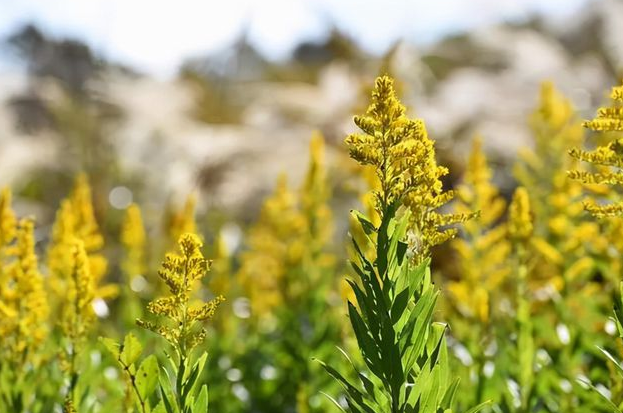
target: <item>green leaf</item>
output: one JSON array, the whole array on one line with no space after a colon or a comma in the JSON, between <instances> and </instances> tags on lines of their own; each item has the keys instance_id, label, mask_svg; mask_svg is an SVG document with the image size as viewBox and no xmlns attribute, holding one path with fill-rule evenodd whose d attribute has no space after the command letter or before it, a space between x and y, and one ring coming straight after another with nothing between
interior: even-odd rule
<instances>
[{"instance_id":1,"label":"green leaf","mask_svg":"<svg viewBox=\"0 0 623 413\"><path fill-rule=\"evenodd\" d=\"M426 381L422 384L425 390L422 393L422 413L435 413L441 400L438 400L440 387L439 378L439 365L435 365L432 370L432 373Z\"/></svg>"},{"instance_id":2,"label":"green leaf","mask_svg":"<svg viewBox=\"0 0 623 413\"><path fill-rule=\"evenodd\" d=\"M326 393L321 391L320 393L329 399L341 412L346 413L346 412L344 409L333 397Z\"/></svg>"},{"instance_id":3,"label":"green leaf","mask_svg":"<svg viewBox=\"0 0 623 413\"><path fill-rule=\"evenodd\" d=\"M366 412L367 413L375 413L375 410L366 403L364 399L367 396L363 393L353 385L338 372L333 368L325 363L321 361L319 361L322 367L333 377L340 383L346 392L349 403L354 403L357 408Z\"/></svg>"},{"instance_id":4,"label":"green leaf","mask_svg":"<svg viewBox=\"0 0 623 413\"><path fill-rule=\"evenodd\" d=\"M402 330L399 339L400 347L404 357L406 354L405 365L405 369L407 372L423 352L431 326L431 322L436 300L437 294L433 289L428 289L420 298L414 307L410 312L408 322Z\"/></svg>"},{"instance_id":5,"label":"green leaf","mask_svg":"<svg viewBox=\"0 0 623 413\"><path fill-rule=\"evenodd\" d=\"M411 297L410 293L408 289L404 289L395 297L394 302L391 309L391 316L392 324L396 324L400 319L404 313L404 311L407 307L409 300Z\"/></svg>"},{"instance_id":6,"label":"green leaf","mask_svg":"<svg viewBox=\"0 0 623 413\"><path fill-rule=\"evenodd\" d=\"M623 318L623 281L620 284L620 296L615 299L614 306L614 316L618 332L620 337L623 338L623 324L622 326Z\"/></svg>"},{"instance_id":7,"label":"green leaf","mask_svg":"<svg viewBox=\"0 0 623 413\"><path fill-rule=\"evenodd\" d=\"M452 406L457 392L458 386L460 382L460 378L457 377L446 390L441 403L441 407L449 410Z\"/></svg>"},{"instance_id":8,"label":"green leaf","mask_svg":"<svg viewBox=\"0 0 623 413\"><path fill-rule=\"evenodd\" d=\"M616 368L616 369L623 378L623 367L619 361L609 352L603 348L598 346L597 347L611 362Z\"/></svg>"},{"instance_id":9,"label":"green leaf","mask_svg":"<svg viewBox=\"0 0 623 413\"><path fill-rule=\"evenodd\" d=\"M204 384L202 387L197 399L194 404L193 409L193 413L207 413L208 409L208 390L206 385Z\"/></svg>"},{"instance_id":10,"label":"green leaf","mask_svg":"<svg viewBox=\"0 0 623 413\"><path fill-rule=\"evenodd\" d=\"M405 256L408 249L408 244L404 242L398 240L397 251L398 264L402 266L404 257Z\"/></svg>"},{"instance_id":11,"label":"green leaf","mask_svg":"<svg viewBox=\"0 0 623 413\"><path fill-rule=\"evenodd\" d=\"M172 393L171 392L167 392L161 384L160 387L161 389L162 401L167 413L177 413L177 409L175 408L174 397Z\"/></svg>"},{"instance_id":12,"label":"green leaf","mask_svg":"<svg viewBox=\"0 0 623 413\"><path fill-rule=\"evenodd\" d=\"M483 408L487 406L492 402L488 401L485 401L485 402L478 404L478 405L471 408L467 411L464 413L476 413L483 409Z\"/></svg>"},{"instance_id":13,"label":"green leaf","mask_svg":"<svg viewBox=\"0 0 623 413\"><path fill-rule=\"evenodd\" d=\"M372 372L381 379L383 379L384 375L381 369L383 365L379 355L379 350L369 334L367 327L359 314L353 305L349 301L348 305L349 317L360 349L364 358L364 360Z\"/></svg>"},{"instance_id":14,"label":"green leaf","mask_svg":"<svg viewBox=\"0 0 623 413\"><path fill-rule=\"evenodd\" d=\"M377 229L367 217L360 212L356 210L352 210L351 213L359 222L366 235L370 235L374 233L376 233Z\"/></svg>"},{"instance_id":15,"label":"green leaf","mask_svg":"<svg viewBox=\"0 0 623 413\"><path fill-rule=\"evenodd\" d=\"M134 364L138 359L142 351L142 346L138 339L131 333L130 333L125 336L123 345L121 348L120 356L120 360L127 366Z\"/></svg>"},{"instance_id":16,"label":"green leaf","mask_svg":"<svg viewBox=\"0 0 623 413\"><path fill-rule=\"evenodd\" d=\"M178 413L177 406L175 399L174 393L171 382L171 378L168 372L164 367L160 369L159 379L162 401L166 409L167 413Z\"/></svg>"},{"instance_id":17,"label":"green leaf","mask_svg":"<svg viewBox=\"0 0 623 413\"><path fill-rule=\"evenodd\" d=\"M118 342L110 338L106 337L99 337L99 340L112 355L113 355L116 361L119 357L120 353L120 346Z\"/></svg>"},{"instance_id":18,"label":"green leaf","mask_svg":"<svg viewBox=\"0 0 623 413\"><path fill-rule=\"evenodd\" d=\"M200 358L195 362L188 377L184 383L182 387L182 398L186 399L185 398L194 393L194 389L197 379L204 368L208 355L205 351Z\"/></svg>"},{"instance_id":19,"label":"green leaf","mask_svg":"<svg viewBox=\"0 0 623 413\"><path fill-rule=\"evenodd\" d=\"M153 354L143 360L136 374L136 386L141 397L144 401L154 390L158 382L159 376L159 367L157 359Z\"/></svg>"},{"instance_id":20,"label":"green leaf","mask_svg":"<svg viewBox=\"0 0 623 413\"><path fill-rule=\"evenodd\" d=\"M162 401L160 401L157 405L151 412L152 413L167 413L167 411Z\"/></svg>"},{"instance_id":21,"label":"green leaf","mask_svg":"<svg viewBox=\"0 0 623 413\"><path fill-rule=\"evenodd\" d=\"M358 285L354 282L350 280L347 280L353 291L357 300L358 307L362 312L362 316L365 316L365 321L367 326L368 326L373 337L378 337L380 333L379 328L380 321L377 316L375 307L373 299L369 295L364 293Z\"/></svg>"}]
</instances>

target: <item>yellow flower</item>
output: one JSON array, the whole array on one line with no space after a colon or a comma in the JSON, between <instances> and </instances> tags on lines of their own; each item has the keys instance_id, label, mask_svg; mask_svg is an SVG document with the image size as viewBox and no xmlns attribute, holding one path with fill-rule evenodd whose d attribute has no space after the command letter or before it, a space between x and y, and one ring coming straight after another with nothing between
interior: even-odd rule
<instances>
[{"instance_id":1,"label":"yellow flower","mask_svg":"<svg viewBox=\"0 0 623 413\"><path fill-rule=\"evenodd\" d=\"M531 262L531 288L535 290L553 286L559 292L568 280L564 275L569 267L590 253L588 240L583 234L588 223L583 222L584 208L581 201L582 191L582 183L568 179L566 170L577 168L578 160L568 156L569 148L579 145L583 137L582 124L569 100L554 88L550 82L542 84L539 104L530 119L530 123L534 144L534 149L525 150L515 168L515 174L520 185L526 188L530 196L530 205L533 217L534 235L530 241L532 255ZM593 238L591 242L595 246L599 241ZM581 288L581 284L576 287L569 288Z\"/></svg>"},{"instance_id":2,"label":"yellow flower","mask_svg":"<svg viewBox=\"0 0 623 413\"><path fill-rule=\"evenodd\" d=\"M107 261L100 251L103 247L104 241L95 217L91 196L91 192L86 175L80 174L69 197L62 201L53 226L51 243L48 248L48 266L50 273L50 280L51 286L58 296L63 296L67 288L74 269L74 251L76 238L82 242L87 255L89 271L94 281L95 297L104 299L114 297L119 290L115 284L101 285L107 270Z\"/></svg>"},{"instance_id":3,"label":"yellow flower","mask_svg":"<svg viewBox=\"0 0 623 413\"><path fill-rule=\"evenodd\" d=\"M592 120L584 122L584 126L596 132L600 132L603 137L611 139L607 142L590 151L578 149L572 149L569 154L574 158L590 164L594 168L588 171L572 170L568 172L569 177L585 184L610 185L617 185L623 183L623 174L619 171L623 163L623 140L618 133L623 131L623 86L617 86L612 89L611 95L612 105L608 107L603 107L598 110L596 118ZM623 213L623 203L615 195L613 200L605 198L605 202L590 200L585 203L585 209L595 216L600 217L620 215ZM614 195L612 190L610 194Z\"/></svg>"},{"instance_id":4,"label":"yellow flower","mask_svg":"<svg viewBox=\"0 0 623 413\"><path fill-rule=\"evenodd\" d=\"M12 254L13 245L17 229L17 219L11 207L11 193L8 188L4 188L0 193L0 285L6 285L8 282L8 274L3 262L9 258Z\"/></svg>"},{"instance_id":5,"label":"yellow flower","mask_svg":"<svg viewBox=\"0 0 623 413\"><path fill-rule=\"evenodd\" d=\"M479 218L466 222L464 228L464 237L452 240L451 245L458 255L458 264L460 271L460 280L449 282L447 288L452 300L453 306L464 316L477 319L482 323L489 322L489 310L493 296L510 272L506 263L510 248L506 238L506 228L498 223L505 211L505 202L491 181L492 173L483 150L480 138L475 138L463 180L457 192L458 201L455 207L457 212L467 214L471 211L482 211Z\"/></svg>"},{"instance_id":6,"label":"yellow flower","mask_svg":"<svg viewBox=\"0 0 623 413\"><path fill-rule=\"evenodd\" d=\"M541 237L533 237L530 241L532 247L534 251L541 255L545 260L552 264L559 265L563 263L564 258L560 252L553 246Z\"/></svg>"},{"instance_id":7,"label":"yellow flower","mask_svg":"<svg viewBox=\"0 0 623 413\"><path fill-rule=\"evenodd\" d=\"M441 178L448 173L447 168L438 166L435 159L434 143L429 138L423 121L419 119L412 120L405 117L405 108L397 99L393 86L393 80L387 76L382 76L376 80L370 104L365 114L354 118L354 122L364 134L352 134L345 138L351 157L363 165L373 166L380 181L380 189L375 192L376 209L382 216L385 208L396 202L404 204L411 209L414 226L413 243L416 260L422 260L430 255L430 248L456 235L456 229L446 227L470 219L473 214L442 214L436 211L453 198L453 192L444 192Z\"/></svg>"},{"instance_id":8,"label":"yellow flower","mask_svg":"<svg viewBox=\"0 0 623 413\"><path fill-rule=\"evenodd\" d=\"M34 363L37 350L41 347L48 333L46 321L48 316L49 310L47 299L43 285L43 278L38 269L38 260L34 250L35 245L34 236L34 222L30 219L21 219L16 230L15 239L6 241L14 246L10 255L6 255L0 262L4 275L0 282L0 333L3 339L0 343L0 347L6 359L13 363L14 368L21 369L25 362Z\"/></svg>"},{"instance_id":9,"label":"yellow flower","mask_svg":"<svg viewBox=\"0 0 623 413\"><path fill-rule=\"evenodd\" d=\"M522 187L518 187L515 192L509 208L508 229L509 237L514 245L527 245L533 233L533 225L530 205L530 201L527 190Z\"/></svg>"},{"instance_id":10,"label":"yellow flower","mask_svg":"<svg viewBox=\"0 0 623 413\"><path fill-rule=\"evenodd\" d=\"M63 308L61 326L65 337L69 338L72 343L72 353L75 354L80 340L84 339L93 326L95 319L95 315L92 304L95 297L95 280L91 271L89 260L86 250L85 244L80 238L75 238L66 244L71 262L71 274L65 296L67 303Z\"/></svg>"},{"instance_id":11,"label":"yellow flower","mask_svg":"<svg viewBox=\"0 0 623 413\"><path fill-rule=\"evenodd\" d=\"M170 342L183 358L206 337L206 330L201 326L203 322L212 318L218 305L225 299L221 296L206 302L194 303L192 299L194 285L206 275L210 264L204 257L201 251L202 243L198 236L194 234L187 233L182 235L178 242L181 254L167 254L158 273L160 277L168 287L170 295L158 298L150 302L147 307L148 311L155 316L162 317L165 321L151 322L138 319L137 324L160 335Z\"/></svg>"},{"instance_id":12,"label":"yellow flower","mask_svg":"<svg viewBox=\"0 0 623 413\"><path fill-rule=\"evenodd\" d=\"M321 135L315 134L310 143L310 160L307 174L301 189L297 192L289 189L285 174L279 177L274 193L264 201L258 222L250 229L247 239L248 250L243 252L238 278L251 302L254 316L266 315L279 305L290 305L300 297L305 296L310 285L319 285L318 278L327 273L326 269L334 264L334 257L326 252L326 247L332 238L333 229L331 212L328 203L328 192L324 160L324 142Z\"/></svg>"},{"instance_id":13,"label":"yellow flower","mask_svg":"<svg viewBox=\"0 0 623 413\"><path fill-rule=\"evenodd\" d=\"M15 236L17 220L14 213L11 208L11 193L8 188L4 188L0 193L0 257L2 257L1 249L12 241Z\"/></svg>"},{"instance_id":14,"label":"yellow flower","mask_svg":"<svg viewBox=\"0 0 623 413\"><path fill-rule=\"evenodd\" d=\"M222 231L217 234L214 243L212 255L212 260L211 271L212 275L209 285L211 291L216 294L222 294L226 295L231 289L231 255L224 238Z\"/></svg>"},{"instance_id":15,"label":"yellow flower","mask_svg":"<svg viewBox=\"0 0 623 413\"><path fill-rule=\"evenodd\" d=\"M317 132L313 134L310 143L310 158L306 177L302 188L300 197L301 209L307 220L307 225L312 226L309 229L315 236L311 239L312 243L309 247L315 250L322 249L330 238L333 232L331 210L328 205L329 191L327 187L327 180L325 164L325 144L323 136Z\"/></svg>"},{"instance_id":16,"label":"yellow flower","mask_svg":"<svg viewBox=\"0 0 623 413\"><path fill-rule=\"evenodd\" d=\"M474 138L472 150L469 157L463 183L458 189L457 193L459 202L457 203L456 210L463 214L468 214L472 211L481 211L478 219L469 221L464 224L465 231L475 237L482 229L490 226L499 221L505 211L506 203L503 198L499 194L499 190L492 182L492 172L488 164L487 159L482 149L482 142L480 137Z\"/></svg>"},{"instance_id":17,"label":"yellow flower","mask_svg":"<svg viewBox=\"0 0 623 413\"><path fill-rule=\"evenodd\" d=\"M185 233L196 233L197 229L195 218L195 212L197 199L195 194L191 193L187 197L182 209L169 211L167 229L169 236L172 241L178 240L181 235Z\"/></svg>"},{"instance_id":18,"label":"yellow flower","mask_svg":"<svg viewBox=\"0 0 623 413\"><path fill-rule=\"evenodd\" d=\"M581 193L581 185L566 178L566 170L575 167L575 161L566 155L569 149L581 142L583 135L582 126L570 101L555 89L549 81L541 85L541 94L538 106L529 119L534 143L534 149L524 150L521 156L521 161L515 167L515 174L520 185L526 188L530 194L531 204L535 218L535 232L540 236L548 239L550 227L560 231L568 230L573 224L572 220L581 213L582 208L578 198ZM565 238L570 234L564 233Z\"/></svg>"},{"instance_id":19,"label":"yellow flower","mask_svg":"<svg viewBox=\"0 0 623 413\"><path fill-rule=\"evenodd\" d=\"M258 222L250 229L247 239L248 250L241 255L241 267L238 275L240 282L251 301L254 311L261 315L283 304L282 288L289 269L300 266L305 250L305 234L308 229L305 217L298 208L296 194L287 187L286 175L281 175L278 180L276 189L272 196L266 199L262 208Z\"/></svg>"},{"instance_id":20,"label":"yellow flower","mask_svg":"<svg viewBox=\"0 0 623 413\"><path fill-rule=\"evenodd\" d=\"M121 242L125 249L125 256L121 266L129 281L134 277L138 275L144 275L146 270L145 255L145 250L146 236L140 209L137 204L132 204L127 208L121 231Z\"/></svg>"}]
</instances>

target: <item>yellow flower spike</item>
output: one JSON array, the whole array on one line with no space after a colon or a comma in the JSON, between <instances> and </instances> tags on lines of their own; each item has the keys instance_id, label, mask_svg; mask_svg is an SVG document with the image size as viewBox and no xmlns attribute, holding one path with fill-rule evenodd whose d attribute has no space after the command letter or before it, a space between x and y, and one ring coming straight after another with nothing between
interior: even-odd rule
<instances>
[{"instance_id":1,"label":"yellow flower spike","mask_svg":"<svg viewBox=\"0 0 623 413\"><path fill-rule=\"evenodd\" d=\"M70 240L74 237L75 218L70 200L63 200L56 214L56 218L52 230L51 242L48 251L48 265L51 275L51 280L53 288L59 293L65 289L65 283L71 272L71 256L68 252L66 246Z\"/></svg>"},{"instance_id":2,"label":"yellow flower spike","mask_svg":"<svg viewBox=\"0 0 623 413\"><path fill-rule=\"evenodd\" d=\"M405 109L396 97L392 78L383 75L376 80L369 107L364 115L355 117L354 121L364 134L350 134L345 141L350 151L350 156L361 164L374 166L377 176L380 181L380 189L375 192L377 212L382 215L387 207L395 202L402 203L411 209L414 231L412 242L415 252L416 261L425 260L430 254L430 248L453 237L457 230L444 228L468 220L474 214L441 214L435 211L453 198L453 192L443 192L443 186L440 178L448 173L447 168L438 166L435 159L434 142L429 138L423 121L419 119L412 120L405 117Z\"/></svg>"},{"instance_id":3,"label":"yellow flower spike","mask_svg":"<svg viewBox=\"0 0 623 413\"><path fill-rule=\"evenodd\" d=\"M559 220L553 225L560 225L560 218L570 218L580 205L577 198L581 191L581 185L569 181L565 175L565 171L574 167L575 161L564 155L571 147L580 143L583 136L583 129L570 100L555 89L552 83L546 81L541 87L539 103L529 119L534 142L534 149L527 149L522 152L514 171L519 184L527 189L531 196L537 234L546 238L550 220Z\"/></svg>"},{"instance_id":4,"label":"yellow flower spike","mask_svg":"<svg viewBox=\"0 0 623 413\"><path fill-rule=\"evenodd\" d=\"M61 317L60 326L63 337L64 343L60 357L60 366L70 384L67 394L68 399L75 400L75 393L76 385L79 375L79 358L82 354L84 349L84 342L93 329L96 318L93 306L93 302L96 297L96 284L87 253L84 241L75 237L64 244L67 249L70 262L71 273L66 283L66 287L64 305L61 310Z\"/></svg>"},{"instance_id":5,"label":"yellow flower spike","mask_svg":"<svg viewBox=\"0 0 623 413\"><path fill-rule=\"evenodd\" d=\"M567 156L571 147L579 145L583 138L584 128L570 100L555 89L550 82L542 84L540 98L537 106L530 118L530 125L534 143L534 149L527 149L522 153L514 171L519 185L525 188L530 195L530 205L533 224L533 235L529 243L531 258L530 282L528 286L534 293L553 286L556 291L564 294L564 290L583 288L582 283L575 285L567 284L574 281L565 276L567 269L577 261L588 255L592 255L596 245L601 243L600 236L597 232L594 238L586 238L583 234L583 223L584 207L581 201L583 184L568 178L567 170L577 168L578 159ZM584 241L591 239L591 245Z\"/></svg>"},{"instance_id":6,"label":"yellow flower spike","mask_svg":"<svg viewBox=\"0 0 623 413\"><path fill-rule=\"evenodd\" d=\"M307 229L305 216L298 208L296 194L288 188L286 176L280 175L273 195L266 199L262 208L258 222L250 229L247 240L249 249L242 254L241 261L241 266L238 276L239 280L251 302L256 315L265 314L277 306L283 304L283 296L281 287L289 269L301 265L302 254L293 254L297 240L302 239Z\"/></svg>"},{"instance_id":7,"label":"yellow flower spike","mask_svg":"<svg viewBox=\"0 0 623 413\"><path fill-rule=\"evenodd\" d=\"M94 281L95 289L95 297L105 299L114 297L119 290L115 284L101 285L107 270L108 264L106 258L99 252L105 243L95 217L92 201L91 192L86 175L80 174L77 178L73 189L69 197L62 201L53 226L51 243L48 248L48 266L50 273L50 280L51 286L58 296L63 296L68 286L73 270L74 257L71 252L77 238L81 240L84 245L88 260L89 271Z\"/></svg>"},{"instance_id":8,"label":"yellow flower spike","mask_svg":"<svg viewBox=\"0 0 623 413\"><path fill-rule=\"evenodd\" d=\"M463 180L457 191L457 201L454 208L458 213L468 214L472 211L482 211L479 218L466 222L464 226L464 237L453 240L451 246L457 253L461 279L448 284L448 289L452 305L462 316L477 320L484 324L489 323L489 309L492 296L507 276L509 272L506 262L510 247L506 239L506 228L498 223L505 211L505 202L498 190L492 183L492 173L482 148L482 140L478 137L474 139Z\"/></svg>"},{"instance_id":9,"label":"yellow flower spike","mask_svg":"<svg viewBox=\"0 0 623 413\"><path fill-rule=\"evenodd\" d=\"M324 141L321 135L315 133L310 142L310 157L308 170L304 181L299 191L293 191L288 187L286 175L280 175L274 192L264 201L258 221L249 231L246 242L248 249L242 253L241 266L237 276L251 302L254 317L256 321L262 316L268 315L279 305L289 305L288 300L295 300L300 296L323 275L321 270L333 265L334 257L324 251L333 234L332 216L328 203L329 193L324 162ZM299 277L301 271L307 271L304 279Z\"/></svg>"},{"instance_id":10,"label":"yellow flower spike","mask_svg":"<svg viewBox=\"0 0 623 413\"><path fill-rule=\"evenodd\" d=\"M180 254L167 254L158 273L159 276L169 288L170 295L153 300L148 304L147 309L150 313L165 319L154 322L138 319L137 324L162 336L174 347L182 359L186 358L190 351L206 337L206 331L202 326L202 322L212 318L218 305L225 300L221 295L210 301L193 304L193 286L196 285L195 281L202 279L209 270L210 264L204 257L201 251L203 245L199 237L194 234L188 233L182 235L178 242Z\"/></svg>"},{"instance_id":11,"label":"yellow flower spike","mask_svg":"<svg viewBox=\"0 0 623 413\"><path fill-rule=\"evenodd\" d=\"M167 230L170 238L174 241L178 240L181 235L185 233L196 233L197 229L195 218L195 214L197 199L196 194L192 193L187 196L187 198L181 210L173 211L169 219Z\"/></svg>"},{"instance_id":12,"label":"yellow flower spike","mask_svg":"<svg viewBox=\"0 0 623 413\"><path fill-rule=\"evenodd\" d=\"M324 247L332 235L333 231L331 210L328 205L329 191L327 184L327 180L325 162L325 143L324 138L318 131L312 135L309 148L310 154L308 169L301 191L300 197L301 209L306 218L309 231L316 235L310 240L312 244L306 246L312 249L314 254Z\"/></svg>"},{"instance_id":13,"label":"yellow flower spike","mask_svg":"<svg viewBox=\"0 0 623 413\"><path fill-rule=\"evenodd\" d=\"M126 211L121 231L121 242L125 249L125 256L121 266L129 281L134 277L138 275L144 275L146 270L145 253L146 234L143 224L142 215L139 207L135 204L131 204Z\"/></svg>"},{"instance_id":14,"label":"yellow flower spike","mask_svg":"<svg viewBox=\"0 0 623 413\"><path fill-rule=\"evenodd\" d=\"M585 170L568 170L568 175L571 179L579 181L587 185L617 185L623 183L623 174L619 171L623 164L623 140L618 133L623 131L623 100L621 99L623 86L617 86L612 89L611 96L612 101L611 106L599 108L596 117L589 121L585 121L583 125L590 130L601 133L601 137L610 141L590 151L574 148L569 153L573 158L591 165L593 169ZM607 193L600 194L605 198L605 202L594 200L585 201L585 209L593 215L601 218L609 216L615 216L623 214L623 202L617 199L607 198L612 194Z\"/></svg>"},{"instance_id":15,"label":"yellow flower spike","mask_svg":"<svg viewBox=\"0 0 623 413\"><path fill-rule=\"evenodd\" d=\"M539 104L532 116L531 121L533 125L537 123L545 123L550 129L559 130L567 126L575 115L571 102L556 90L552 82L542 82L540 93L540 99Z\"/></svg>"},{"instance_id":16,"label":"yellow flower spike","mask_svg":"<svg viewBox=\"0 0 623 413\"><path fill-rule=\"evenodd\" d=\"M480 211L479 219L466 222L464 226L467 232L478 231L480 228L489 226L497 222L504 213L506 204L504 200L499 194L499 190L492 183L492 172L488 164L487 159L482 149L482 142L480 137L474 139L472 150L468 161L464 179L464 184L459 187L457 193L459 201L456 210L461 213L468 214L472 211Z\"/></svg>"},{"instance_id":17,"label":"yellow flower spike","mask_svg":"<svg viewBox=\"0 0 623 413\"><path fill-rule=\"evenodd\" d=\"M583 257L574 262L566 271L564 275L565 279L571 280L575 280L581 275L588 272L593 269L595 265L593 259L589 257Z\"/></svg>"},{"instance_id":18,"label":"yellow flower spike","mask_svg":"<svg viewBox=\"0 0 623 413\"><path fill-rule=\"evenodd\" d=\"M225 241L222 231L217 234L214 243L212 255L212 262L211 269L212 275L209 284L209 288L213 293L226 295L230 292L231 286L231 277L232 271L231 254Z\"/></svg>"},{"instance_id":19,"label":"yellow flower spike","mask_svg":"<svg viewBox=\"0 0 623 413\"><path fill-rule=\"evenodd\" d=\"M92 196L91 191L86 174L78 174L70 199L71 205L76 218L75 235L83 241L87 252L101 249L104 244L104 240L101 234L96 220L92 202Z\"/></svg>"},{"instance_id":20,"label":"yellow flower spike","mask_svg":"<svg viewBox=\"0 0 623 413\"><path fill-rule=\"evenodd\" d=\"M12 246L17 230L17 219L11 207L11 193L8 188L4 188L0 193L0 285L5 285L8 281L7 277L6 262L12 254Z\"/></svg>"},{"instance_id":21,"label":"yellow flower spike","mask_svg":"<svg viewBox=\"0 0 623 413\"><path fill-rule=\"evenodd\" d=\"M530 202L527 190L522 187L518 187L515 192L511 203L509 207L508 232L511 240L515 245L526 245L529 241L533 232L533 225L531 213Z\"/></svg>"},{"instance_id":22,"label":"yellow flower spike","mask_svg":"<svg viewBox=\"0 0 623 413\"><path fill-rule=\"evenodd\" d=\"M35 364L37 351L42 345L48 333L47 325L44 321L48 318L49 310L47 299L43 285L43 278L38 269L38 260L35 253L34 224L31 219L21 219L16 231L14 254L11 261L3 263L7 277L2 282L3 288L0 289L0 312L4 313L4 317L0 317L0 335L4 338L0 343L0 348L6 360L11 360L16 368L22 368L21 363L29 362Z\"/></svg>"},{"instance_id":23,"label":"yellow flower spike","mask_svg":"<svg viewBox=\"0 0 623 413\"><path fill-rule=\"evenodd\" d=\"M530 243L534 250L550 263L554 264L559 265L563 264L564 258L562 254L553 246L542 238L540 237L533 237Z\"/></svg>"},{"instance_id":24,"label":"yellow flower spike","mask_svg":"<svg viewBox=\"0 0 623 413\"><path fill-rule=\"evenodd\" d=\"M86 251L84 242L78 238L74 238L67 246L72 260L71 280L66 294L68 304L64 308L61 325L64 333L73 343L84 338L93 325L95 318L95 314L93 310L92 304L95 297L95 281L89 265L89 259Z\"/></svg>"},{"instance_id":25,"label":"yellow flower spike","mask_svg":"<svg viewBox=\"0 0 623 413\"><path fill-rule=\"evenodd\" d=\"M15 238L17 220L13 211L11 208L11 193L8 188L4 188L0 193L0 249L4 246L8 245ZM0 253L0 258L2 257L2 253Z\"/></svg>"}]
</instances>

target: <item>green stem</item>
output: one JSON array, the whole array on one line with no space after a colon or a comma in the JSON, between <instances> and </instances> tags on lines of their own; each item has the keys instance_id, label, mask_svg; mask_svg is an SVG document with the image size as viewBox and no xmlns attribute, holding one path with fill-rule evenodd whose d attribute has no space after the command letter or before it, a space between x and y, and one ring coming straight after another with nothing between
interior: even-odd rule
<instances>
[{"instance_id":1,"label":"green stem","mask_svg":"<svg viewBox=\"0 0 623 413\"><path fill-rule=\"evenodd\" d=\"M135 374L131 372L130 368L131 367L124 363L120 356L119 356L117 360L121 365L128 376L129 376L133 391L138 399L141 410L142 413L147 413L145 401L142 397L140 393L136 384L136 378Z\"/></svg>"},{"instance_id":2,"label":"green stem","mask_svg":"<svg viewBox=\"0 0 623 413\"><path fill-rule=\"evenodd\" d=\"M533 346L532 325L530 321L530 302L526 299L528 271L526 261L526 252L524 246L518 246L517 257L518 257L517 280L517 317L519 326L518 337L518 350L520 372L518 377L521 394L521 411L528 411L529 398L528 398L533 381L533 361L534 351Z\"/></svg>"}]
</instances>

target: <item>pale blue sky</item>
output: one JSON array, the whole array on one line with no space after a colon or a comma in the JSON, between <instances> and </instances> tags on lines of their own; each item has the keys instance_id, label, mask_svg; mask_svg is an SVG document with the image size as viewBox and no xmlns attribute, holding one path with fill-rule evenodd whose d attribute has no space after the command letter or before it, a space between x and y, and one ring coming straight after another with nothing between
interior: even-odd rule
<instances>
[{"instance_id":1,"label":"pale blue sky","mask_svg":"<svg viewBox=\"0 0 623 413\"><path fill-rule=\"evenodd\" d=\"M129 64L143 71L162 77L172 75L185 57L223 49L229 45L246 25L252 42L265 54L274 59L285 57L300 40L320 38L326 33L328 22L333 21L368 50L380 52L397 39L405 38L424 44L448 32L459 31L506 19L522 19L536 12L556 17L570 14L590 0L137 0L0 0L0 37L5 36L23 23L32 21L57 36L72 36L82 38L104 56Z\"/></svg>"}]
</instances>

